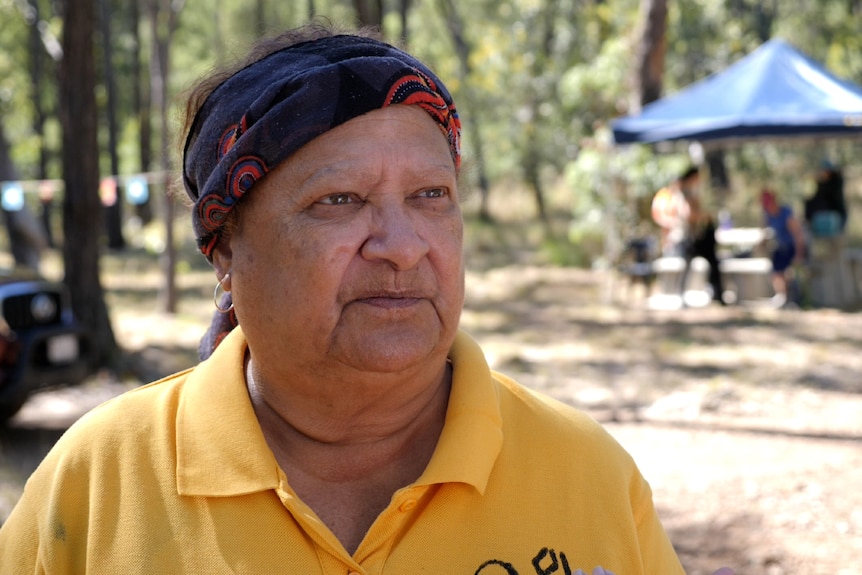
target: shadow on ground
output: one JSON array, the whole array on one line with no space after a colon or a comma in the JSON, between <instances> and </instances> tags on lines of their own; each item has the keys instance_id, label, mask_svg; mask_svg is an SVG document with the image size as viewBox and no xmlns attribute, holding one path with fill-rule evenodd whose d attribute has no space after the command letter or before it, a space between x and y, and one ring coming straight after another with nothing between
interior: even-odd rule
<instances>
[{"instance_id":1,"label":"shadow on ground","mask_svg":"<svg viewBox=\"0 0 862 575\"><path fill-rule=\"evenodd\" d=\"M779 566L784 562L783 553L779 551L772 553L752 553L752 549L762 550L762 542L755 540L763 528L761 518L755 514L743 513L720 518L710 518L704 521L678 524L673 520L674 516L672 510L658 509L661 516L671 518L665 521L668 533L687 575L710 575L721 566L731 566L736 571L736 575L759 573L769 573L770 566Z\"/></svg>"}]
</instances>

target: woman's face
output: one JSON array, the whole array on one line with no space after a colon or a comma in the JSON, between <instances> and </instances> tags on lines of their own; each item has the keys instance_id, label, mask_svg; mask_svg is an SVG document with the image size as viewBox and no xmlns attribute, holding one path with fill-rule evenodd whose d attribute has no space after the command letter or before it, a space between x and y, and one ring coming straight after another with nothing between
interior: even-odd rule
<instances>
[{"instance_id":1,"label":"woman's face","mask_svg":"<svg viewBox=\"0 0 862 575\"><path fill-rule=\"evenodd\" d=\"M314 369L334 362L360 371L395 372L413 367L430 358L440 361L448 352L456 332L464 297L464 273L462 263L462 222L454 163L445 137L435 122L417 106L391 106L353 119L311 141L259 182L240 206L237 230L218 249L213 260L219 272L231 272L230 285L236 312L256 362L265 369Z\"/></svg>"}]
</instances>

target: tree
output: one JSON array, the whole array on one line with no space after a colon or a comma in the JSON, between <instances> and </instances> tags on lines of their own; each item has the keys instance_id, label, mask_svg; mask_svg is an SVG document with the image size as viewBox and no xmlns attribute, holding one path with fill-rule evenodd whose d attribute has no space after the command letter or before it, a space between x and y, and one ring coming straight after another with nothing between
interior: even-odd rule
<instances>
[{"instance_id":1,"label":"tree","mask_svg":"<svg viewBox=\"0 0 862 575\"><path fill-rule=\"evenodd\" d=\"M644 105L651 103L661 97L663 85L664 63L666 44L667 12L667 0L641 0L639 31L636 41L635 58L635 70L632 95L633 99L630 109L630 113L638 113Z\"/></svg>"},{"instance_id":2,"label":"tree","mask_svg":"<svg viewBox=\"0 0 862 575\"><path fill-rule=\"evenodd\" d=\"M525 104L526 108L525 121L522 126L525 140L521 148L524 181L534 194L539 220L546 225L546 231L551 235L549 216L546 205L544 186L541 176L541 167L543 160L539 141L542 124L540 108L546 96L539 91L543 88L549 86L549 78L546 72L552 55L552 48L558 23L559 0L545 0L542 7L536 14L536 40L530 73L533 80L527 87Z\"/></svg>"},{"instance_id":3,"label":"tree","mask_svg":"<svg viewBox=\"0 0 862 575\"><path fill-rule=\"evenodd\" d=\"M110 174L115 176L120 174L117 135L117 104L116 85L113 60L111 19L108 0L98 0L100 11L100 16L99 20L102 40L103 70L103 79L107 94L106 116L108 133L108 152L110 160ZM114 249L124 249L126 245L122 232L123 204L120 184L116 181L116 195L113 202L105 207L106 223L108 246Z\"/></svg>"},{"instance_id":4,"label":"tree","mask_svg":"<svg viewBox=\"0 0 862 575\"><path fill-rule=\"evenodd\" d=\"M478 185L480 196L479 218L484 221L490 221L491 217L488 206L489 186L484 157L484 144L480 129L481 120L478 112L480 107L476 105L472 89L465 87L464 92L466 107L473 113L471 121L467 124L466 129L471 138L476 160ZM470 60L471 47L465 35L464 24L456 4L451 0L439 0L439 4L454 44L459 63L459 78L465 85L472 71Z\"/></svg>"},{"instance_id":5,"label":"tree","mask_svg":"<svg viewBox=\"0 0 862 575\"><path fill-rule=\"evenodd\" d=\"M410 0L399 0L398 5L401 33L401 40L405 45L409 43L409 34L408 17L410 6Z\"/></svg>"},{"instance_id":6,"label":"tree","mask_svg":"<svg viewBox=\"0 0 862 575\"><path fill-rule=\"evenodd\" d=\"M62 162L65 187L63 206L64 237L63 256L66 283L70 289L73 309L77 317L92 336L96 354L96 366L114 365L118 358L118 349L106 307L99 274L99 244L102 228L102 208L98 192L99 185L94 56L92 38L95 30L94 3L89 0L64 0L63 55L60 67L60 113L62 128Z\"/></svg>"},{"instance_id":7,"label":"tree","mask_svg":"<svg viewBox=\"0 0 862 575\"><path fill-rule=\"evenodd\" d=\"M33 216L25 202L19 209L7 209L4 204L2 211L3 219L7 232L10 250L13 256L16 266L29 267L38 272L42 250L47 246L47 239L42 227ZM2 115L0 115L0 180L17 180L17 172L11 159L8 142L6 138Z\"/></svg>"},{"instance_id":8,"label":"tree","mask_svg":"<svg viewBox=\"0 0 862 575\"><path fill-rule=\"evenodd\" d=\"M51 36L47 24L40 16L41 10L39 0L33 0L32 4L27 4L25 17L30 27L30 38L29 53L31 86L33 97L33 130L39 141L39 157L37 175L38 179L48 179L48 171L49 149L46 143L45 127L48 117L45 101L48 90L45 81L45 55L48 54L51 58L50 64L56 64L63 56L55 37ZM53 216L54 203L52 194L46 194L41 198L42 208L41 218L48 245L54 248L55 244L53 236Z\"/></svg>"},{"instance_id":9,"label":"tree","mask_svg":"<svg viewBox=\"0 0 862 575\"><path fill-rule=\"evenodd\" d=\"M380 29L382 28L384 12L382 0L353 0L354 5L359 22L364 26L368 26Z\"/></svg>"},{"instance_id":10,"label":"tree","mask_svg":"<svg viewBox=\"0 0 862 575\"><path fill-rule=\"evenodd\" d=\"M169 189L171 180L167 175L171 172L170 139L168 117L168 89L170 54L171 43L177 27L178 16L183 7L183 0L149 0L150 20L152 36L152 52L150 60L151 95L153 106L160 120L161 147L160 160L160 169L165 176L164 183L164 195L165 248L162 257L162 268L164 279L160 296L163 310L169 313L175 313L177 309L176 268L176 252L174 236L175 203Z\"/></svg>"},{"instance_id":11,"label":"tree","mask_svg":"<svg viewBox=\"0 0 862 575\"><path fill-rule=\"evenodd\" d=\"M137 118L138 132L138 146L139 168L141 172L147 172L151 169L152 161L152 140L150 87L146 76L142 71L141 61L140 10L138 0L129 0L129 13L130 21L129 25L132 36L131 74L132 94L132 115ZM136 214L144 225L152 221L152 194L144 202L136 205Z\"/></svg>"}]
</instances>

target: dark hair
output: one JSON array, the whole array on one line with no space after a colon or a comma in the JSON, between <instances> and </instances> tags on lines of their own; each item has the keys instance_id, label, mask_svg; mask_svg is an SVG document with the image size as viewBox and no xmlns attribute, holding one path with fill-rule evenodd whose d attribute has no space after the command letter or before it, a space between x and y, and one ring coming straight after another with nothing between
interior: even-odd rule
<instances>
[{"instance_id":1,"label":"dark hair","mask_svg":"<svg viewBox=\"0 0 862 575\"><path fill-rule=\"evenodd\" d=\"M685 181L699 174L700 170L698 166L690 166L680 175L679 180L681 181Z\"/></svg>"}]
</instances>

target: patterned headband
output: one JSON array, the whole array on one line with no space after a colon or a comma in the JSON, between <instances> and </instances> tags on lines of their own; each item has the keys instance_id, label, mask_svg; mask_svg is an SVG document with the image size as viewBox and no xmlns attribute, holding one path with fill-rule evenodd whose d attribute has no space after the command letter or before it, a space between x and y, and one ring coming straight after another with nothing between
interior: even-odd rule
<instances>
[{"instance_id":1,"label":"patterned headband","mask_svg":"<svg viewBox=\"0 0 862 575\"><path fill-rule=\"evenodd\" d=\"M357 36L339 35L297 44L269 55L234 74L212 92L196 115L185 145L183 175L186 191L194 202L192 218L199 249L210 260L228 215L242 196L260 179L312 139L360 115L395 104L418 105L436 121L448 140L456 169L460 162L460 122L452 98L443 84L427 67L406 53L380 41Z\"/></svg>"}]
</instances>

